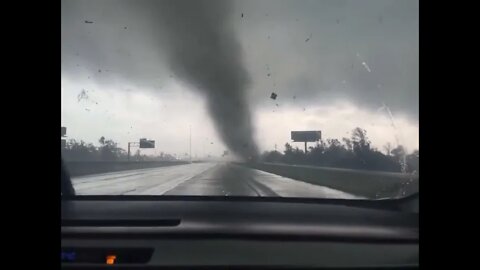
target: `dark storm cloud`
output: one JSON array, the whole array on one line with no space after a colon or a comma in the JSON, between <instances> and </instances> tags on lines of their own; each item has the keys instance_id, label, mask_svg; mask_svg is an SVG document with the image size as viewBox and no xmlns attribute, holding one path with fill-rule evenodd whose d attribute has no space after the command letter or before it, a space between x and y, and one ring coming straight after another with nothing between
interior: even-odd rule
<instances>
[{"instance_id":1,"label":"dark storm cloud","mask_svg":"<svg viewBox=\"0 0 480 270\"><path fill-rule=\"evenodd\" d=\"M92 1L68 0L62 2L62 74L80 82L89 76L92 80L121 90L125 82L157 91L173 77L190 85L206 97L210 113L220 134L228 146L244 157L256 149L252 134L249 105L254 108L273 102L282 105L290 103L302 106L329 104L336 99L347 100L374 112L385 102L395 114L405 114L413 121L418 121L418 0L337 0L333 1L311 0L290 0L198 1L110 0ZM279 94L276 100L269 99L272 92Z\"/></svg>"},{"instance_id":2,"label":"dark storm cloud","mask_svg":"<svg viewBox=\"0 0 480 270\"><path fill-rule=\"evenodd\" d=\"M236 24L241 39L248 52L248 69L252 74L255 90L252 94L252 101L262 103L267 93L274 89L278 92L280 101L288 103L293 101L287 97L297 96L296 102L306 105L318 105L331 103L333 98L348 100L370 110L374 110L380 106L382 102L388 104L395 112L404 114L414 121L418 119L418 1L414 0L302 1L270 0L259 1L248 0L239 2L236 8L241 9L247 19ZM271 76L267 77L266 64L270 69ZM369 71L362 63L368 65Z\"/></svg>"}]
</instances>

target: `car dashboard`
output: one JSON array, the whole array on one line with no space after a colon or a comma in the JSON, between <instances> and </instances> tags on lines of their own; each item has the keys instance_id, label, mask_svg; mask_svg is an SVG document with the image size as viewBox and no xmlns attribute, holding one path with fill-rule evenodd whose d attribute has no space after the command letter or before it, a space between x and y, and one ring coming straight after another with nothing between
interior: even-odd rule
<instances>
[{"instance_id":1,"label":"car dashboard","mask_svg":"<svg viewBox=\"0 0 480 270\"><path fill-rule=\"evenodd\" d=\"M218 269L252 268L287 269L305 268L326 269L418 269L418 212L393 209L387 202L343 202L339 200L278 200L238 198L167 197L117 197L83 196L62 200L61 212L62 216L61 239L62 255L62 269Z\"/></svg>"}]
</instances>

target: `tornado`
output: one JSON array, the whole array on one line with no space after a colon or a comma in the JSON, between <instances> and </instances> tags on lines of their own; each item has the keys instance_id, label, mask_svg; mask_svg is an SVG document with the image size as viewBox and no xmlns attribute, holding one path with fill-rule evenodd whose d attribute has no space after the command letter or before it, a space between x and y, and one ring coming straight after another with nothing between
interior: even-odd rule
<instances>
[{"instance_id":1,"label":"tornado","mask_svg":"<svg viewBox=\"0 0 480 270\"><path fill-rule=\"evenodd\" d=\"M258 148L253 137L254 131L252 123L252 117L246 95L250 82L249 75L242 61L242 50L234 30L233 23L234 18L232 1L210 0L197 0L193 1L181 0L161 0L149 2L154 6L148 9L153 8L158 20L159 43L166 57L169 66L176 77L204 95L207 101L208 111L221 138L232 153L246 160L255 159L258 155Z\"/></svg>"}]
</instances>

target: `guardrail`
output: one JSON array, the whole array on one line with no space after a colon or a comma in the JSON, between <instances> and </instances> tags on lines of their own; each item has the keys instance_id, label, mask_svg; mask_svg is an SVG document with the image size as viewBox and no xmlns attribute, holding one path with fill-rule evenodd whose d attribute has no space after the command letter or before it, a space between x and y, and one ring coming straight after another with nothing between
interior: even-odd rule
<instances>
[{"instance_id":1,"label":"guardrail","mask_svg":"<svg viewBox=\"0 0 480 270\"><path fill-rule=\"evenodd\" d=\"M385 172L347 169L324 167L297 165L270 163L251 163L246 165L250 167L275 174L313 184L324 186L350 193L355 195L362 196L372 199L401 197L418 192L418 174L409 174Z\"/></svg>"},{"instance_id":2,"label":"guardrail","mask_svg":"<svg viewBox=\"0 0 480 270\"><path fill-rule=\"evenodd\" d=\"M142 162L128 161L94 161L90 162L86 161L72 161L64 163L71 177L93 174L112 172L118 171L140 169L178 165L187 164L190 162L184 161L146 161Z\"/></svg>"}]
</instances>

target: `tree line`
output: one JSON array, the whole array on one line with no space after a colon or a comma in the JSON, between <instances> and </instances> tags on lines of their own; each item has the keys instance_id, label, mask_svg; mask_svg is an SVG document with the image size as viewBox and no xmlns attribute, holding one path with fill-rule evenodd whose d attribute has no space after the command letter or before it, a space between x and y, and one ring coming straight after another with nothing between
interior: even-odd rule
<instances>
[{"instance_id":1,"label":"tree line","mask_svg":"<svg viewBox=\"0 0 480 270\"><path fill-rule=\"evenodd\" d=\"M116 142L111 139L107 139L102 136L98 141L99 145L98 146L91 143L87 143L82 140L71 139L67 141L65 146L62 150L62 158L66 161L127 161L128 159L127 151L124 149L119 147L117 142ZM141 153L138 148L134 153L131 153L130 160L133 161L172 161L177 159L173 156L162 152L158 155L154 156L148 156Z\"/></svg>"},{"instance_id":2,"label":"tree line","mask_svg":"<svg viewBox=\"0 0 480 270\"><path fill-rule=\"evenodd\" d=\"M405 148L400 145L394 148L389 143L384 146L385 154L370 145L371 143L367 136L366 130L357 127L352 132L350 138L334 139L321 140L313 147L309 147L309 151L305 152L297 147L293 147L288 143L285 144L285 149L282 153L278 151L267 151L263 153L260 159L265 162L309 165L352 169L375 170L379 171L419 173L419 150L415 150L411 153L407 154Z\"/></svg>"}]
</instances>

